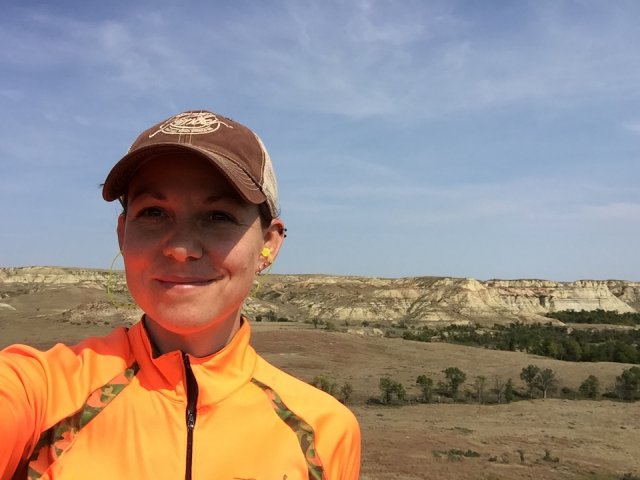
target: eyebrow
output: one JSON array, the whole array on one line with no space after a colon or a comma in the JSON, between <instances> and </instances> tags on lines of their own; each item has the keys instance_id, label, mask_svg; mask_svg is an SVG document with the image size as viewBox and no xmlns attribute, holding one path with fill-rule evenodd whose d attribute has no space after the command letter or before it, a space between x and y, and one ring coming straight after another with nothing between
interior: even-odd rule
<instances>
[{"instance_id":1,"label":"eyebrow","mask_svg":"<svg viewBox=\"0 0 640 480\"><path fill-rule=\"evenodd\" d=\"M132 193L129 197L130 202L134 201L141 197L148 196L154 199L159 200L166 200L167 197L161 193L153 191L150 191L144 188L140 188Z\"/></svg>"},{"instance_id":2,"label":"eyebrow","mask_svg":"<svg viewBox=\"0 0 640 480\"><path fill-rule=\"evenodd\" d=\"M155 191L151 190L147 190L143 187L138 190L131 195L129 201L133 202L141 197L145 197L147 196L157 200L163 201L167 200L167 196L162 193ZM228 200L238 205L243 205L246 203L239 196L233 195L221 195L216 194L208 196L203 203L208 204L212 204L218 202L222 200Z\"/></svg>"}]
</instances>

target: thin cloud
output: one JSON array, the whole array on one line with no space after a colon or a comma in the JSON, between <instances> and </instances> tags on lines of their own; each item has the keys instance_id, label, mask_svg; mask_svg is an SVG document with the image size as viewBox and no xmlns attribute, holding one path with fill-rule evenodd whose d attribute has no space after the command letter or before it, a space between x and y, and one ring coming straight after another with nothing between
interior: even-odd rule
<instances>
[{"instance_id":1,"label":"thin cloud","mask_svg":"<svg viewBox=\"0 0 640 480\"><path fill-rule=\"evenodd\" d=\"M583 27L551 3L522 3L520 13L513 20L521 30L535 32L531 35L491 36L485 33L495 27L479 15L470 15L450 2L403 5L390 2L335 2L321 8L316 2L296 2L279 3L280 8L255 8L219 23L187 22L187 12L175 11L173 15L140 15L143 5L115 19L89 22L59 16L42 9L31 16L39 31L15 27L0 33L3 43L16 46L0 53L5 62L39 69L63 65L84 65L84 75L104 75L104 83L113 81L142 92L180 92L185 82L212 90L231 81L240 82L255 101L273 107L359 118L392 116L413 119L434 118L444 114L524 102L572 102L583 96L637 91L640 84L640 60L634 48L640 40L632 15L624 15L614 8L596 8L589 15L599 20ZM178 35L166 36L167 31L182 32Z\"/></svg>"},{"instance_id":2,"label":"thin cloud","mask_svg":"<svg viewBox=\"0 0 640 480\"><path fill-rule=\"evenodd\" d=\"M624 129L636 133L640 133L640 122L636 122L634 123L625 123L622 125Z\"/></svg>"}]
</instances>

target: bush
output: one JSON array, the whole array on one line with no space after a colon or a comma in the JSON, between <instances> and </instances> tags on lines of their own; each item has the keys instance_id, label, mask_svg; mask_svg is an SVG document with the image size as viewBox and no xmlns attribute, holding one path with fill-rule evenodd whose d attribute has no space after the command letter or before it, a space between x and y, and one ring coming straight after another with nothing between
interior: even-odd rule
<instances>
[{"instance_id":1,"label":"bush","mask_svg":"<svg viewBox=\"0 0 640 480\"><path fill-rule=\"evenodd\" d=\"M621 375L616 378L615 390L621 400L636 400L640 398L640 367L635 366L623 371Z\"/></svg>"},{"instance_id":2,"label":"bush","mask_svg":"<svg viewBox=\"0 0 640 480\"><path fill-rule=\"evenodd\" d=\"M565 386L566 387L562 387L561 392L561 398L572 400L576 400L581 398L582 397L580 393L575 391L570 388Z\"/></svg>"},{"instance_id":3,"label":"bush","mask_svg":"<svg viewBox=\"0 0 640 480\"><path fill-rule=\"evenodd\" d=\"M583 397L591 399L597 399L600 394L600 388L599 379L593 375L589 375L582 383L579 388L579 392L581 393Z\"/></svg>"},{"instance_id":4,"label":"bush","mask_svg":"<svg viewBox=\"0 0 640 480\"><path fill-rule=\"evenodd\" d=\"M537 388L542 392L544 398L546 399L548 393L555 391L558 381L554 371L549 368L542 370L535 365L531 364L524 368L523 368L520 374L520 378L527 384L529 395L533 396L534 389Z\"/></svg>"},{"instance_id":5,"label":"bush","mask_svg":"<svg viewBox=\"0 0 640 480\"><path fill-rule=\"evenodd\" d=\"M520 374L520 378L524 381L528 388L529 393L532 397L535 387L535 380L541 369L535 365L531 364L523 368Z\"/></svg>"},{"instance_id":6,"label":"bush","mask_svg":"<svg viewBox=\"0 0 640 480\"><path fill-rule=\"evenodd\" d=\"M382 394L381 399L382 403L386 405L394 403L404 403L406 396L406 391L403 385L399 382L395 381L388 377L381 377L379 383L379 388Z\"/></svg>"},{"instance_id":7,"label":"bush","mask_svg":"<svg viewBox=\"0 0 640 480\"><path fill-rule=\"evenodd\" d=\"M433 391L433 379L429 378L424 375L419 375L416 380L416 384L420 387L421 393L421 401L425 403L429 403L432 401Z\"/></svg>"},{"instance_id":8,"label":"bush","mask_svg":"<svg viewBox=\"0 0 640 480\"><path fill-rule=\"evenodd\" d=\"M340 389L339 395L338 399L344 404L348 403L351 397L353 391L353 387L352 386L349 382L345 382Z\"/></svg>"},{"instance_id":9,"label":"bush","mask_svg":"<svg viewBox=\"0 0 640 480\"><path fill-rule=\"evenodd\" d=\"M454 400L458 393L459 387L463 384L466 379L466 374L456 367L449 367L443 371L448 382L449 386L449 392Z\"/></svg>"},{"instance_id":10,"label":"bush","mask_svg":"<svg viewBox=\"0 0 640 480\"><path fill-rule=\"evenodd\" d=\"M509 378L506 383L505 385L504 392L504 398L506 402L506 403L510 403L515 399L516 393L514 388L513 383L511 378Z\"/></svg>"},{"instance_id":11,"label":"bush","mask_svg":"<svg viewBox=\"0 0 640 480\"><path fill-rule=\"evenodd\" d=\"M311 380L311 385L331 395L335 396L337 389L337 383L332 381L323 375L318 375Z\"/></svg>"},{"instance_id":12,"label":"bush","mask_svg":"<svg viewBox=\"0 0 640 480\"><path fill-rule=\"evenodd\" d=\"M454 461L456 462L461 461L465 458L474 458L479 457L482 455L475 451L469 449L465 451L460 449L450 449L447 451L443 451L433 450L432 452L435 458L440 458L444 455L446 456L448 461Z\"/></svg>"},{"instance_id":13,"label":"bush","mask_svg":"<svg viewBox=\"0 0 640 480\"><path fill-rule=\"evenodd\" d=\"M349 382L345 382L340 388L337 383L332 381L323 375L318 375L311 380L311 385L333 396L342 403L347 403L350 399L353 391L353 387Z\"/></svg>"}]
</instances>

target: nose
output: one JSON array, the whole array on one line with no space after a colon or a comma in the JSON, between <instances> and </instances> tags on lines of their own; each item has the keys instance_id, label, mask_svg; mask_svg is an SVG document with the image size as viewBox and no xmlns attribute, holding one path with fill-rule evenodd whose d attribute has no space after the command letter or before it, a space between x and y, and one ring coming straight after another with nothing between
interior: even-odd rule
<instances>
[{"instance_id":1,"label":"nose","mask_svg":"<svg viewBox=\"0 0 640 480\"><path fill-rule=\"evenodd\" d=\"M163 249L163 254L179 262L185 262L201 258L203 254L203 248L196 228L187 222L178 222L170 227Z\"/></svg>"}]
</instances>

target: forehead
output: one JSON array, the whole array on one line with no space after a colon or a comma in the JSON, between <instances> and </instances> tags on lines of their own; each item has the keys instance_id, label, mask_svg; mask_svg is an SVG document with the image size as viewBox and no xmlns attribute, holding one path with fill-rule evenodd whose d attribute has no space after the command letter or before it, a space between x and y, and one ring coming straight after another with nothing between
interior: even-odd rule
<instances>
[{"instance_id":1,"label":"forehead","mask_svg":"<svg viewBox=\"0 0 640 480\"><path fill-rule=\"evenodd\" d=\"M223 197L228 197L241 201L239 195L233 186L220 171L219 169L206 160L197 156L181 153L167 154L148 159L131 178L128 188L127 195L130 200L143 193L165 193L169 192L192 195L201 194L209 196L213 195Z\"/></svg>"}]
</instances>

